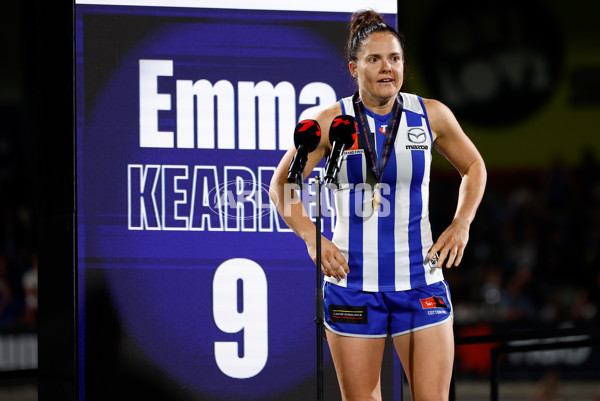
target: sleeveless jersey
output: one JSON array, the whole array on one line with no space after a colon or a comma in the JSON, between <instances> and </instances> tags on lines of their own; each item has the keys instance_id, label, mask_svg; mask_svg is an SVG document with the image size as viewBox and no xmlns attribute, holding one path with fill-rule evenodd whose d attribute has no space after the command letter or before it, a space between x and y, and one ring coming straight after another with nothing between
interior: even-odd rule
<instances>
[{"instance_id":1,"label":"sleeveless jersey","mask_svg":"<svg viewBox=\"0 0 600 401\"><path fill-rule=\"evenodd\" d=\"M443 280L442 270L431 265L426 256L433 243L428 211L430 170L433 141L424 105L421 98L414 94L400 93L403 108L397 134L389 160L378 184L367 166L363 145L357 136L353 147L345 151L338 176L339 186L334 192L336 207L336 222L332 240L349 263L350 273L340 281L334 278L324 277L330 283L365 291L399 291L420 287ZM377 157L381 154L381 146L389 116L379 116L366 109L368 125L376 143ZM342 113L355 116L351 97L340 100ZM379 210L375 210L372 201L375 188L379 188L381 203Z\"/></svg>"}]
</instances>

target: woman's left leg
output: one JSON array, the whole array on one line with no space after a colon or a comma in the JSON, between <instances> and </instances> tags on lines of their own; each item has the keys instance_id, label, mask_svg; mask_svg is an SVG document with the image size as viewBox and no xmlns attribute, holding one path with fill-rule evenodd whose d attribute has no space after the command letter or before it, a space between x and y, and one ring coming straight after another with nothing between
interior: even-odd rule
<instances>
[{"instance_id":1,"label":"woman's left leg","mask_svg":"<svg viewBox=\"0 0 600 401\"><path fill-rule=\"evenodd\" d=\"M396 350L399 356L409 383L413 401L429 401L448 400L449 391L454 359L454 342L452 324L452 320L450 319L442 324L395 337L393 339Z\"/></svg>"}]
</instances>

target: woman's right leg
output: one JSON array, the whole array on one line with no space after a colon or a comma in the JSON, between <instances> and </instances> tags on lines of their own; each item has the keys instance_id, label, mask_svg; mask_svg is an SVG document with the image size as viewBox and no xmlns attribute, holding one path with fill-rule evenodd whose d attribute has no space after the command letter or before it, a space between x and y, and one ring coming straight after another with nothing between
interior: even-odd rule
<instances>
[{"instance_id":1,"label":"woman's right leg","mask_svg":"<svg viewBox=\"0 0 600 401\"><path fill-rule=\"evenodd\" d=\"M381 401L380 374L385 343L385 338L368 338L341 336L326 329L327 340L333 359L339 383L343 401Z\"/></svg>"}]
</instances>

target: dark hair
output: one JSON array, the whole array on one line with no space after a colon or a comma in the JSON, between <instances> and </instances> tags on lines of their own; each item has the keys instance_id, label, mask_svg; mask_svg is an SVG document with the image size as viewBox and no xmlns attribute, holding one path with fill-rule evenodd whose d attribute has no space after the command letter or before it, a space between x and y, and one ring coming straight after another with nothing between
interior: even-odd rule
<instances>
[{"instance_id":1,"label":"dark hair","mask_svg":"<svg viewBox=\"0 0 600 401\"><path fill-rule=\"evenodd\" d=\"M349 33L346 50L346 57L348 61L356 61L361 47L371 34L377 32L388 32L395 36L398 40L402 49L404 57L404 37L400 34L384 20L382 15L372 10L362 10L354 13L350 21Z\"/></svg>"}]
</instances>

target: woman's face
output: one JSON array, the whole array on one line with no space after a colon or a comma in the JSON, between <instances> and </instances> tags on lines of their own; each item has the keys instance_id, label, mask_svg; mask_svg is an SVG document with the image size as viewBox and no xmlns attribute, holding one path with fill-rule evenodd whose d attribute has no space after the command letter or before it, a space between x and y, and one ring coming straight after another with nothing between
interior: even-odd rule
<instances>
[{"instance_id":1,"label":"woman's face","mask_svg":"<svg viewBox=\"0 0 600 401\"><path fill-rule=\"evenodd\" d=\"M388 32L374 32L363 44L360 50L356 61L350 62L349 68L352 76L356 78L358 82L360 94L364 102L366 97L378 103L384 102L396 96L402 86L404 70L402 48L397 38L392 34Z\"/></svg>"}]
</instances>

